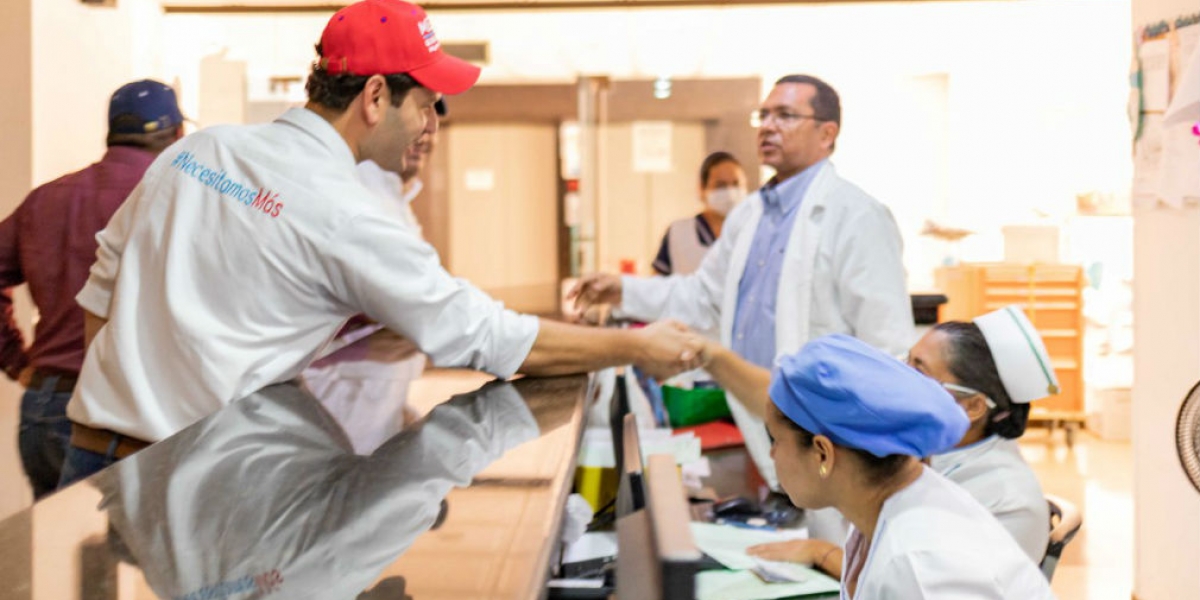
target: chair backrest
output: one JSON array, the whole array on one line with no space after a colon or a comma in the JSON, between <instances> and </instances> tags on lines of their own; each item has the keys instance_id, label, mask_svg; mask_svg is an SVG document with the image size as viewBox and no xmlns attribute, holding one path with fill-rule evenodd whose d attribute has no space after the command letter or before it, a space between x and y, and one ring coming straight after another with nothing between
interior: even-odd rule
<instances>
[{"instance_id":1,"label":"chair backrest","mask_svg":"<svg viewBox=\"0 0 1200 600\"><path fill-rule=\"evenodd\" d=\"M1043 573L1047 580L1051 580L1063 551L1067 544L1072 541L1082 526L1082 514L1074 504L1059 497L1050 495L1046 495L1050 513L1050 535L1046 554L1040 566Z\"/></svg>"}]
</instances>

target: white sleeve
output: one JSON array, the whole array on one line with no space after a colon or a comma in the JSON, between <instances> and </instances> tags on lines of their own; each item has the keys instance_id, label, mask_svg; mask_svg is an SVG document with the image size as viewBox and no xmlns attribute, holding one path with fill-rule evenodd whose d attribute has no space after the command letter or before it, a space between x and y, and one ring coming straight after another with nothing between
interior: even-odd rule
<instances>
[{"instance_id":1,"label":"white sleeve","mask_svg":"<svg viewBox=\"0 0 1200 600\"><path fill-rule=\"evenodd\" d=\"M103 230L96 234L97 243L96 260L91 267L88 280L76 296L77 303L85 310L107 320L122 256L131 230L136 220L135 215L145 193L147 182L144 178L134 189L113 215Z\"/></svg>"},{"instance_id":2,"label":"white sleeve","mask_svg":"<svg viewBox=\"0 0 1200 600\"><path fill-rule=\"evenodd\" d=\"M993 579L991 570L973 564L965 557L954 557L924 552L911 552L892 557L887 563L871 571L872 581L858 583L865 593L861 597L882 600L959 600L969 598L973 600L1005 600L1004 591L999 583Z\"/></svg>"},{"instance_id":3,"label":"white sleeve","mask_svg":"<svg viewBox=\"0 0 1200 600\"><path fill-rule=\"evenodd\" d=\"M464 280L452 277L441 265L435 250L411 230L395 219L382 215L369 213L355 217L339 228L332 241L333 271L332 280L342 288L334 290L348 305L411 340L439 366L467 367L486 371L502 378L514 374L530 352L538 332L538 319L503 308L502 304Z\"/></svg>"},{"instance_id":4,"label":"white sleeve","mask_svg":"<svg viewBox=\"0 0 1200 600\"><path fill-rule=\"evenodd\" d=\"M854 336L894 356L904 356L915 341L911 300L907 290L902 254L903 246L899 230L889 210L880 204L874 203L870 207L852 216L841 228L842 234L837 243L835 275L843 318L850 324Z\"/></svg>"},{"instance_id":5,"label":"white sleeve","mask_svg":"<svg viewBox=\"0 0 1200 600\"><path fill-rule=\"evenodd\" d=\"M622 277L622 302L614 316L628 317L647 322L669 318L678 320L695 329L707 331L717 331L720 324L720 306L722 301L726 276L736 242L738 228L734 224L727 222L725 230L709 249L696 271L690 274L653 277Z\"/></svg>"}]
</instances>

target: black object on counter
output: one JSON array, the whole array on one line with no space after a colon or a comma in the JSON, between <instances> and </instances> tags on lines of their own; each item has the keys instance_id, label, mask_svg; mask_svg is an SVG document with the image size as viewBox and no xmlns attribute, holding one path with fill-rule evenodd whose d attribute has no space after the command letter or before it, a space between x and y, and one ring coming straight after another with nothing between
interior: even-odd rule
<instances>
[{"instance_id":1,"label":"black object on counter","mask_svg":"<svg viewBox=\"0 0 1200 600\"><path fill-rule=\"evenodd\" d=\"M910 294L915 325L931 325L938 323L938 308L943 304L948 303L948 298L943 294Z\"/></svg>"}]
</instances>

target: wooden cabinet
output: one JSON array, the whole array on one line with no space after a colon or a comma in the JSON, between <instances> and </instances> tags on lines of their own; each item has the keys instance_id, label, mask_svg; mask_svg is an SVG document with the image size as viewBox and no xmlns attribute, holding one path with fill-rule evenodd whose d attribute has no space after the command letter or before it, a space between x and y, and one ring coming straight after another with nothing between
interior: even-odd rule
<instances>
[{"instance_id":1,"label":"wooden cabinet","mask_svg":"<svg viewBox=\"0 0 1200 600\"><path fill-rule=\"evenodd\" d=\"M939 268L936 273L936 283L949 300L942 308L940 319L965 321L1008 305L1017 304L1022 306L1030 320L1042 336L1060 384L1060 394L1034 402L1034 411L1046 418L1082 419L1084 412L1082 290L1085 282L1082 267L1075 265L1061 265L994 263L967 263L956 266Z\"/></svg>"}]
</instances>

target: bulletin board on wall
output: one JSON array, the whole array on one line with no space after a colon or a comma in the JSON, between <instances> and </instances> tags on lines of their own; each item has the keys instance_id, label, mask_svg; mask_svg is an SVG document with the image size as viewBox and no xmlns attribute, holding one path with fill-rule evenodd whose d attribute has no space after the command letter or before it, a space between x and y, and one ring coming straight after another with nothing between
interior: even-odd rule
<instances>
[{"instance_id":1,"label":"bulletin board on wall","mask_svg":"<svg viewBox=\"0 0 1200 600\"><path fill-rule=\"evenodd\" d=\"M1167 207L1200 206L1200 12L1141 27L1134 34L1135 48L1131 75L1130 118L1134 134L1133 151L1134 163L1133 202L1135 207Z\"/></svg>"}]
</instances>

